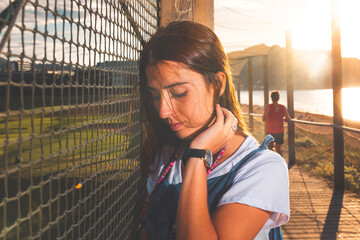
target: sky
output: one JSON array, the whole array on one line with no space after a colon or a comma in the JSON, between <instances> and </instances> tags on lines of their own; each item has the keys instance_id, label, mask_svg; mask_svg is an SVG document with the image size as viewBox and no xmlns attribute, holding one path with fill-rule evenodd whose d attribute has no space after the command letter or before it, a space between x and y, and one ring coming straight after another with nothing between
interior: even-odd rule
<instances>
[{"instance_id":1,"label":"sky","mask_svg":"<svg viewBox=\"0 0 360 240\"><path fill-rule=\"evenodd\" d=\"M276 45L285 46L285 32L290 29L292 33L292 44L294 49L321 49L330 50L331 45L330 6L331 0L214 0L215 20L215 31L224 45L226 52L237 51L255 45L264 43L269 46ZM360 14L356 14L360 9L360 0L339 0L340 6L338 10L341 18L342 44L342 57L355 57L360 58L360 31L357 25L360 21ZM72 61L83 61L75 58L78 53L81 57L84 53L88 59L95 59L91 56L88 58L88 53L81 48L77 54L75 47L61 44L61 42L48 38L46 42L42 36L37 34L35 40L31 31L24 31L25 45L32 46L35 42L37 59L60 57L64 59L74 59ZM79 28L79 34L76 34L76 25L71 29L70 24L62 21L59 17L55 18L49 11L47 23L45 20L45 12L43 8L37 8L37 28L41 31L47 30L50 35L57 34L68 41L73 37L81 44L86 44L93 47L97 41L93 38L88 37L88 33ZM20 31L15 27L12 32L12 51L19 54L22 50L26 56L33 56L33 47L22 49ZM27 4L24 25L30 29L35 28L34 13L34 8L32 4ZM84 14L75 8L72 16L82 22L84 21ZM125 53L135 54L130 45L124 44ZM64 6L59 0L56 7L61 15ZM4 9L9 1L0 1L0 10ZM110 45L101 45L102 50L113 47L110 41ZM46 5L47 0L38 0L39 4ZM124 27L128 25L126 19L122 18ZM87 17L86 24L90 25L91 18ZM50 2L50 7L54 8L56 3ZM20 17L17 23L21 26ZM90 66L96 63L91 61ZM126 35L124 31L120 35ZM97 20L97 25L101 24Z\"/></svg>"},{"instance_id":2,"label":"sky","mask_svg":"<svg viewBox=\"0 0 360 240\"><path fill-rule=\"evenodd\" d=\"M54 58L59 64L62 60L66 63L77 63L81 65L96 65L97 62L130 59L137 59L140 46L140 41L128 33L132 31L129 21L122 15L117 13L114 9L109 7L110 3L102 1L94 1L86 6L86 11L84 6L78 7L71 6L71 1L58 1L36 0L37 8L30 2L26 2L24 14L21 11L16 19L16 25L25 27L27 30L22 32L18 27L13 27L10 36L10 47L13 55L15 55L12 60L18 60L17 55L24 55L27 62L35 56L37 63L41 63L44 58L50 63ZM9 0L4 1L0 1L0 12L8 6ZM52 10L56 9L58 15L45 9L47 5ZM0 34L0 41L8 29L4 28ZM139 19L138 13L132 11L134 19ZM135 6L139 12L144 12L139 4ZM96 14L89 14L89 8L98 13ZM148 21L156 25L156 19L154 18ZM99 15L112 19L111 23ZM39 33L34 34L31 30L36 28ZM152 7L152 14L156 16L156 11ZM64 14L68 18L65 20L60 16ZM139 25L144 25L146 21L142 21ZM113 41L112 36L120 41ZM73 18L73 23L69 23L71 18ZM70 44L71 41L79 45ZM8 48L6 43L4 50ZM43 36L47 33L47 37Z\"/></svg>"},{"instance_id":3,"label":"sky","mask_svg":"<svg viewBox=\"0 0 360 240\"><path fill-rule=\"evenodd\" d=\"M241 50L248 47L259 44L264 43L270 46L275 45L285 46L285 33L288 29L292 31L292 44L294 49L316 49L331 50L331 0L215 0L215 32L219 37L223 44L226 52ZM360 14L357 13L360 9L360 0L340 0L338 10L340 18L341 29L342 57L353 57L360 58L360 28L356 27L360 21Z\"/></svg>"}]
</instances>

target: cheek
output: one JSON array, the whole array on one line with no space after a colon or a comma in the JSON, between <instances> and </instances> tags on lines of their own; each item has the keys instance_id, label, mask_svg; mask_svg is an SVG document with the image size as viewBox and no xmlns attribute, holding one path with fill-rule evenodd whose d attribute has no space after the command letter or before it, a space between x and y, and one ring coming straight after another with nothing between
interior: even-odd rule
<instances>
[{"instance_id":1,"label":"cheek","mask_svg":"<svg viewBox=\"0 0 360 240\"><path fill-rule=\"evenodd\" d=\"M209 91L210 92L203 93L200 100L198 100L202 102L201 106L202 110L202 112L207 113L211 115L214 111L214 101L213 92L211 88Z\"/></svg>"},{"instance_id":2,"label":"cheek","mask_svg":"<svg viewBox=\"0 0 360 240\"><path fill-rule=\"evenodd\" d=\"M214 109L212 103L206 99L200 103L203 103L201 104L197 104L197 106L195 110L194 108L195 113L202 116L202 119L203 117L205 121L206 120L212 115Z\"/></svg>"},{"instance_id":3,"label":"cheek","mask_svg":"<svg viewBox=\"0 0 360 240\"><path fill-rule=\"evenodd\" d=\"M209 112L213 113L215 111L214 106L214 97L211 95L207 97L206 100L206 107Z\"/></svg>"},{"instance_id":4,"label":"cheek","mask_svg":"<svg viewBox=\"0 0 360 240\"><path fill-rule=\"evenodd\" d=\"M187 113L194 118L193 121L201 122L203 123L208 121L212 114L214 110L213 99L211 95L207 94L199 94L194 99L187 101L186 106L184 103L182 106L187 109L192 109Z\"/></svg>"}]
</instances>

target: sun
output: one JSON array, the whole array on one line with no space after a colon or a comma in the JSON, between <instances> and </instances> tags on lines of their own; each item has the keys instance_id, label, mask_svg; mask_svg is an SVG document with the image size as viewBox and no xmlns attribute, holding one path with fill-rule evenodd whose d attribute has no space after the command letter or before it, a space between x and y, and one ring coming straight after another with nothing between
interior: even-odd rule
<instances>
[{"instance_id":1,"label":"sun","mask_svg":"<svg viewBox=\"0 0 360 240\"><path fill-rule=\"evenodd\" d=\"M327 4L328 0L310 0L308 4L301 14L299 18L294 24L292 28L292 44L293 48L298 49L305 49L309 50L314 49L324 49L329 50L331 47L331 29L330 6L331 5Z\"/></svg>"},{"instance_id":2,"label":"sun","mask_svg":"<svg viewBox=\"0 0 360 240\"><path fill-rule=\"evenodd\" d=\"M360 58L360 31L358 25L360 21L359 9L360 9L360 0L342 0L338 3L340 3L340 7L339 11L340 17L341 35L342 47L342 53L343 57L353 57Z\"/></svg>"},{"instance_id":3,"label":"sun","mask_svg":"<svg viewBox=\"0 0 360 240\"><path fill-rule=\"evenodd\" d=\"M331 1L327 0L310 0L307 6L292 27L292 44L295 49L316 49L331 50ZM360 0L339 0L339 10L341 33L342 57L353 57L360 58L360 32L358 29L357 25L360 21L360 15L357 13L360 8Z\"/></svg>"}]
</instances>

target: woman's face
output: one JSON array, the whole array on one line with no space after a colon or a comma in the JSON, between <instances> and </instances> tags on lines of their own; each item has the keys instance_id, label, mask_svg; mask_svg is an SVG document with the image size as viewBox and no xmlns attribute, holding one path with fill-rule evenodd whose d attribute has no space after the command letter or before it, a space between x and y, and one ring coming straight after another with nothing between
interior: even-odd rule
<instances>
[{"instance_id":1,"label":"woman's face","mask_svg":"<svg viewBox=\"0 0 360 240\"><path fill-rule=\"evenodd\" d=\"M146 67L147 84L153 98L153 102L160 118L164 120L175 133L178 138L183 139L191 138L197 135L197 133L201 132L203 127L209 123L214 111L214 89L213 85L207 85L202 75L196 72L186 68L180 63L172 61L163 61L154 66L150 66Z\"/></svg>"}]
</instances>

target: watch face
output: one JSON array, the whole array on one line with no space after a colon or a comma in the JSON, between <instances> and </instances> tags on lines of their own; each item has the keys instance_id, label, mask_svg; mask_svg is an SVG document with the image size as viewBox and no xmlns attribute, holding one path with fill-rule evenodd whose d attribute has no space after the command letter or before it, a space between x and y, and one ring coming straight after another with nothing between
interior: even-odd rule
<instances>
[{"instance_id":1,"label":"watch face","mask_svg":"<svg viewBox=\"0 0 360 240\"><path fill-rule=\"evenodd\" d=\"M210 150L207 150L205 154L205 163L207 167L211 167L213 163L213 159L212 154Z\"/></svg>"}]
</instances>

